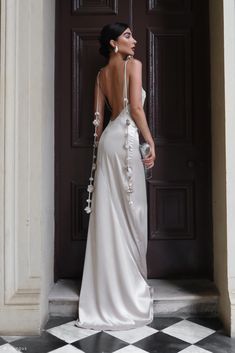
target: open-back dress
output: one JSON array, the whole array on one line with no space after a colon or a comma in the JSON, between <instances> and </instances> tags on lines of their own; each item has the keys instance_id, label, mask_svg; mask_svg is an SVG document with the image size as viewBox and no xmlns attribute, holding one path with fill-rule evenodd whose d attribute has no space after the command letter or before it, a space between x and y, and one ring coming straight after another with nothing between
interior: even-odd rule
<instances>
[{"instance_id":1,"label":"open-back dress","mask_svg":"<svg viewBox=\"0 0 235 353\"><path fill-rule=\"evenodd\" d=\"M153 289L147 284L147 268L146 264L147 242L147 200L144 167L139 149L139 131L130 113L130 106L128 102L126 68L128 58L124 64L123 96L124 108L116 118L111 120L102 132L98 145L96 162L93 166L95 170L94 181L88 187L89 195L92 193L92 204L89 196L88 203L88 207L90 214L87 238L85 258L79 299L78 316L75 325L82 328L98 330L125 330L147 325L153 320ZM142 87L142 104L144 104L146 93Z\"/></svg>"}]
</instances>

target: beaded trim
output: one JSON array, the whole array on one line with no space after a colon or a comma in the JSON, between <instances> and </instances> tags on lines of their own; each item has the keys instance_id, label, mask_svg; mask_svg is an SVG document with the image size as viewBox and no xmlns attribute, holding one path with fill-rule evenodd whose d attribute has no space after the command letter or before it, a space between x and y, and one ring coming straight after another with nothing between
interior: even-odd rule
<instances>
[{"instance_id":1,"label":"beaded trim","mask_svg":"<svg viewBox=\"0 0 235 353\"><path fill-rule=\"evenodd\" d=\"M99 101L99 76L100 72L99 70L97 77L97 99L96 110L94 114L95 115L95 119L93 121L93 125L95 126L93 146L93 154L91 172L89 180L89 184L87 188L88 194L87 205L84 209L88 214L92 212L91 202L92 204L91 196L94 190L94 174L96 169L97 149L98 145L97 134L97 129L100 123L100 116L98 103Z\"/></svg>"}]
</instances>

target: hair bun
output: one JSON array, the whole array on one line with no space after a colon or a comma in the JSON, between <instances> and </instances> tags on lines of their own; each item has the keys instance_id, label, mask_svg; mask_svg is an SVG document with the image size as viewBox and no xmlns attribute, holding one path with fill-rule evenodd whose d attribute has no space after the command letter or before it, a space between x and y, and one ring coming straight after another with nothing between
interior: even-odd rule
<instances>
[{"instance_id":1,"label":"hair bun","mask_svg":"<svg viewBox=\"0 0 235 353\"><path fill-rule=\"evenodd\" d=\"M105 25L102 29L100 33L99 40L100 44L99 53L104 56L104 57L109 58L110 52L112 48L110 44L110 40L116 40L128 27L129 29L129 25L125 23L115 22L117 23L109 24Z\"/></svg>"},{"instance_id":2,"label":"hair bun","mask_svg":"<svg viewBox=\"0 0 235 353\"><path fill-rule=\"evenodd\" d=\"M99 49L99 53L103 56L107 58L109 57L109 51L110 53L109 47L106 46L108 45L102 44L101 45Z\"/></svg>"}]
</instances>

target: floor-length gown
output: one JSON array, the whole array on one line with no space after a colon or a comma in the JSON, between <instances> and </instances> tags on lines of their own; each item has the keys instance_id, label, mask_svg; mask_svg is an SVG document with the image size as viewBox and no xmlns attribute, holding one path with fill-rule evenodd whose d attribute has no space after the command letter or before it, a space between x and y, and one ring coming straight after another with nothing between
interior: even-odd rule
<instances>
[{"instance_id":1,"label":"floor-length gown","mask_svg":"<svg viewBox=\"0 0 235 353\"><path fill-rule=\"evenodd\" d=\"M92 213L90 214L84 265L78 309L78 318L75 323L76 326L96 330L126 330L146 325L153 321L153 289L147 283L146 255L147 251L147 201L144 168L139 149L139 130L130 114L127 96L127 88L126 69L127 59L124 65L124 108L116 118L109 121L100 138L98 146L97 159L92 200ZM142 87L142 104L144 104L146 93Z\"/></svg>"}]
</instances>

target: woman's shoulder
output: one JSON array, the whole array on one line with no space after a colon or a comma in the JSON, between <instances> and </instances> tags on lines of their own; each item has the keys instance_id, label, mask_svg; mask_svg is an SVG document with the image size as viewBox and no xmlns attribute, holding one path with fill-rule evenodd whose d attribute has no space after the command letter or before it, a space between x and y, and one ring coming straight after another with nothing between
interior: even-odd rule
<instances>
[{"instance_id":1,"label":"woman's shoulder","mask_svg":"<svg viewBox=\"0 0 235 353\"><path fill-rule=\"evenodd\" d=\"M137 67L140 66L138 67L142 66L142 62L138 59L135 58L131 56L129 58L129 62L132 64L130 65L134 67L137 66Z\"/></svg>"},{"instance_id":2,"label":"woman's shoulder","mask_svg":"<svg viewBox=\"0 0 235 353\"><path fill-rule=\"evenodd\" d=\"M133 74L140 72L141 72L142 68L142 62L138 59L132 57L128 60L130 65L126 65L128 66L127 72L128 70L129 74L130 74L134 73Z\"/></svg>"}]
</instances>

